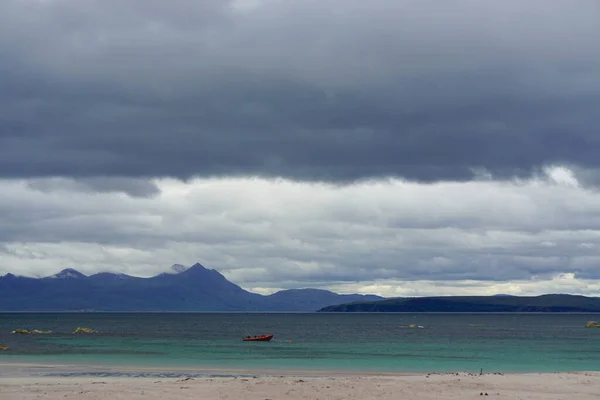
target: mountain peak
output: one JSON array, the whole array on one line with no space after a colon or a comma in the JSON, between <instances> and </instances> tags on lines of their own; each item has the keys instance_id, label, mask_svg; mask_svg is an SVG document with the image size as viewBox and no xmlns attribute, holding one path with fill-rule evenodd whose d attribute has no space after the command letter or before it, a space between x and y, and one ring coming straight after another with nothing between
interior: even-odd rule
<instances>
[{"instance_id":1,"label":"mountain peak","mask_svg":"<svg viewBox=\"0 0 600 400\"><path fill-rule=\"evenodd\" d=\"M193 268L197 267L195 266L200 264L196 264L189 268L181 264L173 264L168 270L160 274L159 275L159 276L170 275L175 275L183 273L192 269Z\"/></svg>"},{"instance_id":2,"label":"mountain peak","mask_svg":"<svg viewBox=\"0 0 600 400\"><path fill-rule=\"evenodd\" d=\"M207 269L199 263L197 263L188 268L181 264L174 264L166 271L157 275L157 277L173 275L197 274L201 274L210 270Z\"/></svg>"},{"instance_id":3,"label":"mountain peak","mask_svg":"<svg viewBox=\"0 0 600 400\"><path fill-rule=\"evenodd\" d=\"M192 274L203 273L209 271L211 271L199 263L195 263L195 264L188 268L183 271L185 273L194 273Z\"/></svg>"},{"instance_id":4,"label":"mountain peak","mask_svg":"<svg viewBox=\"0 0 600 400\"><path fill-rule=\"evenodd\" d=\"M71 278L76 279L80 278L84 278L87 276L76 270L71 268L67 268L54 275L50 276L50 278L66 279Z\"/></svg>"}]
</instances>

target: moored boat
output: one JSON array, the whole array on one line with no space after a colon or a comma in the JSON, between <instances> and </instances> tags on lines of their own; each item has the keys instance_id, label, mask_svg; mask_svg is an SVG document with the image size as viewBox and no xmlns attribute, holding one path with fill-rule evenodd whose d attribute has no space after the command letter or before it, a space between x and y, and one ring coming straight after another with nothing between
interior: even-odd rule
<instances>
[{"instance_id":1,"label":"moored boat","mask_svg":"<svg viewBox=\"0 0 600 400\"><path fill-rule=\"evenodd\" d=\"M248 336L244 338L243 337L243 341L270 341L273 337L274 335L272 334L268 334L270 335L252 336Z\"/></svg>"}]
</instances>

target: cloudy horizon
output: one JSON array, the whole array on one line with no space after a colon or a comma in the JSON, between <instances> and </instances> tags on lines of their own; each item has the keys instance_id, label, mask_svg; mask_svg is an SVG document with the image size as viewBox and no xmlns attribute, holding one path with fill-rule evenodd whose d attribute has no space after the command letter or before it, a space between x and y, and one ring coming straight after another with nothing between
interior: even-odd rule
<instances>
[{"instance_id":1,"label":"cloudy horizon","mask_svg":"<svg viewBox=\"0 0 600 400\"><path fill-rule=\"evenodd\" d=\"M325 0L146 1L120 0L7 0L0 5L0 272L42 277L70 267L87 274L106 271L149 277L169 269L172 264L203 264L248 290L263 293L289 288L307 287L390 296L571 293L600 296L600 46L600 4L591 0L572 3L459 1Z\"/></svg>"}]
</instances>

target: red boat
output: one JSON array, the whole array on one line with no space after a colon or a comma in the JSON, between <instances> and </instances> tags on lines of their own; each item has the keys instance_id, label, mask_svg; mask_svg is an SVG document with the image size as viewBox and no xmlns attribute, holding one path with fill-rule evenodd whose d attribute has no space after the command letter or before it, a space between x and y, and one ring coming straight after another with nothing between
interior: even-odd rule
<instances>
[{"instance_id":1,"label":"red boat","mask_svg":"<svg viewBox=\"0 0 600 400\"><path fill-rule=\"evenodd\" d=\"M273 334L268 334L270 335L253 336L255 337L249 336L243 338L243 341L269 341L273 338Z\"/></svg>"}]
</instances>

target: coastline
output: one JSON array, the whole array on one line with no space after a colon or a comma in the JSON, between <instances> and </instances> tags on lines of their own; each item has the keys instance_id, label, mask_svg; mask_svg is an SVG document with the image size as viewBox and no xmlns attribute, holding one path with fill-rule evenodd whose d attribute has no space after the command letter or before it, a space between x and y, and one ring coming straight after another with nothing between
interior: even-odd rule
<instances>
[{"instance_id":1,"label":"coastline","mask_svg":"<svg viewBox=\"0 0 600 400\"><path fill-rule=\"evenodd\" d=\"M297 371L269 371L247 370L241 375L192 377L186 375L186 370L169 370L175 373L182 373L182 377L112 377L10 376L0 373L0 393L3 400L25 400L41 398L53 400L75 397L90 399L120 399L124 400L145 399L153 400L168 399L206 398L211 399L239 398L260 400L281 398L292 399L402 399L428 400L441 398L448 399L471 399L485 397L531 400L564 399L576 396L577 400L597 399L600 391L600 372L571 372L511 374L491 373L477 374L460 372L428 374L380 374L360 373L352 374L327 371L303 375ZM17 365L10 364L0 364L0 372ZM234 375L244 371L236 370L227 372ZM44 368L63 368L64 366L44 366Z\"/></svg>"},{"instance_id":2,"label":"coastline","mask_svg":"<svg viewBox=\"0 0 600 400\"><path fill-rule=\"evenodd\" d=\"M492 375L505 376L522 376L568 374L585 374L600 375L600 370L595 370L511 371L490 368L456 369L452 371L432 369L428 370L419 369L409 370L351 369L317 368L287 367L248 367L172 365L164 366L127 364L91 363L86 362L76 363L63 363L52 361L9 361L0 359L0 378L36 378L40 379L49 378L91 378L98 377L114 379L125 378L180 378L184 377L203 378L286 377L367 377L372 376L379 377L440 376L460 374L468 376Z\"/></svg>"}]
</instances>

